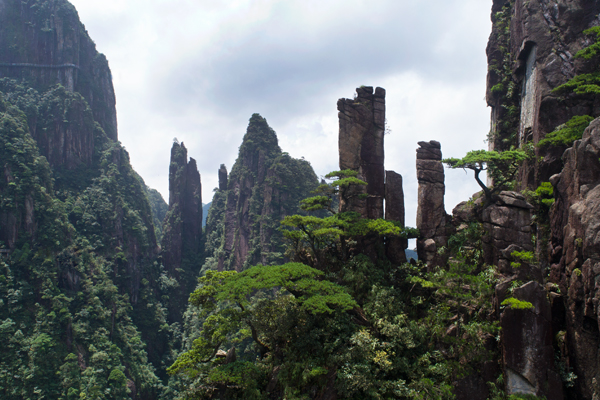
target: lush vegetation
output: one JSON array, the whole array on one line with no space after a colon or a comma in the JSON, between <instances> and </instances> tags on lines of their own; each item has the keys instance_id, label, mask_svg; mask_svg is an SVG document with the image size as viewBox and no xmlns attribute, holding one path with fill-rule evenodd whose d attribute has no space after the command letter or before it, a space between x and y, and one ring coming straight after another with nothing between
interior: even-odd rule
<instances>
[{"instance_id":1,"label":"lush vegetation","mask_svg":"<svg viewBox=\"0 0 600 400\"><path fill-rule=\"evenodd\" d=\"M360 245L368 236L381 246L386 236L415 236L416 230L401 227L391 221L362 219L354 213L337 213L333 204L344 185L365 183L356 179L354 171L339 171L328 176L332 182L322 184L311 197L301 202L301 208L317 214L287 216L283 221L284 234L288 242L287 255L293 262L268 266L258 265L239 273L234 271L207 271L190 299L193 306L189 316L195 318L198 331L169 371L175 375L180 398L264 399L269 398L308 399L336 392L339 398L358 399L402 398L411 399L452 399L452 383L476 371L480 362L494 358L494 344L498 329L492 319L491 298L495 272L481 264L481 230L477 223L456 234L447 250L454 257L448 267L426 272L423 266L414 264L392 265L382 257L371 258L362 253Z\"/></svg>"},{"instance_id":2,"label":"lush vegetation","mask_svg":"<svg viewBox=\"0 0 600 400\"><path fill-rule=\"evenodd\" d=\"M446 164L451 168L460 168L473 170L475 179L484 192L487 199L492 200L493 194L511 187L514 181L519 168L525 160L532 158L531 152L526 149L511 149L504 152L480 150L474 150L469 152L462 158L448 158L441 161ZM479 175L483 171L487 171L488 177L492 178L493 187L491 188L484 184Z\"/></svg>"},{"instance_id":3,"label":"lush vegetation","mask_svg":"<svg viewBox=\"0 0 600 400\"><path fill-rule=\"evenodd\" d=\"M17 82L4 79L0 81L0 158L4 161L0 190L1 248L10 250L0 257L0 336L5 345L0 355L0 391L5 399L41 398L52 399L124 399L134 395L149 399L158 398L162 385L159 375L163 363L169 363L170 343L177 328L166 325L164 302L168 292L168 278L156 262L156 244L151 209L143 182L130 166L126 151L117 143L112 142L95 122L84 98L57 85L42 93ZM79 129L93 132L94 150L90 163L74 170L51 167L29 132L34 128L39 132L56 128L53 116L60 116L61 124L82 123Z\"/></svg>"},{"instance_id":4,"label":"lush vegetation","mask_svg":"<svg viewBox=\"0 0 600 400\"><path fill-rule=\"evenodd\" d=\"M554 92L562 94L572 92L583 95L586 94L596 95L600 94L600 71L598 71L596 66L596 71L592 73L580 74L571 79L566 83L555 88ZM584 48L576 53L575 58L581 58L585 60L597 60L597 57L600 51L600 27L596 26L584 31L584 34L595 36L595 40L593 44Z\"/></svg>"}]
</instances>

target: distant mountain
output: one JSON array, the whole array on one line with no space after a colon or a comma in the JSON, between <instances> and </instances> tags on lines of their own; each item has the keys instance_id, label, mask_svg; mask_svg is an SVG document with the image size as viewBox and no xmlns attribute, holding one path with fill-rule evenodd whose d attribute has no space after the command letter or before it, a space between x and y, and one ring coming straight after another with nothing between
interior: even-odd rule
<instances>
[{"instance_id":1,"label":"distant mountain","mask_svg":"<svg viewBox=\"0 0 600 400\"><path fill-rule=\"evenodd\" d=\"M203 228L206 226L207 216L208 218L208 213L212 204L212 202L211 202L202 205L204 206L202 207L203 213L202 226Z\"/></svg>"}]
</instances>

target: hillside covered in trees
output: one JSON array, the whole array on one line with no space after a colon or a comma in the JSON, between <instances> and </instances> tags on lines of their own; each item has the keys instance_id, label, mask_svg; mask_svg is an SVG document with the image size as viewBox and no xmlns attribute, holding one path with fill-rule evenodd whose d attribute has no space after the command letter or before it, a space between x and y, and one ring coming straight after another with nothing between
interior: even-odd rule
<instances>
[{"instance_id":1,"label":"hillside covered in trees","mask_svg":"<svg viewBox=\"0 0 600 400\"><path fill-rule=\"evenodd\" d=\"M106 58L98 53L72 5L66 0L0 0L0 341L0 398L5 399L320 399L502 399L593 400L600 397L598 282L600 261L598 209L600 198L599 1L493 0L486 101L493 111L487 149L442 157L443 143L434 140L415 143L418 186L417 226L406 226L403 175L385 168L386 91L381 87L359 86L353 98L338 99L339 169L319 179L307 160L293 158L280 147L277 135L261 114L251 115L234 165L211 170L220 178L208 211L203 207L201 174L184 143L174 140L170 154L168 203L137 174L119 140L112 77ZM446 213L444 166L472 171L481 191ZM418 258L407 261L408 239L416 239Z\"/></svg>"}]
</instances>

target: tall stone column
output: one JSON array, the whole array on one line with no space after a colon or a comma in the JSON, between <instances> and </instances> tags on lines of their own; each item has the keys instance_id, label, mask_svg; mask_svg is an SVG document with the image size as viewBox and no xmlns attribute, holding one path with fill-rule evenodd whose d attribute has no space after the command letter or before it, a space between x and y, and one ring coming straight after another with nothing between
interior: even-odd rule
<instances>
[{"instance_id":1,"label":"tall stone column","mask_svg":"<svg viewBox=\"0 0 600 400\"><path fill-rule=\"evenodd\" d=\"M403 228L405 225L405 209L404 204L403 181L401 175L393 171L386 171L385 192L385 219L391 221L396 221L400 223ZM386 238L385 246L387 257L395 266L406 262L406 257L405 250L408 246L408 240L403 238Z\"/></svg>"},{"instance_id":2,"label":"tall stone column","mask_svg":"<svg viewBox=\"0 0 600 400\"><path fill-rule=\"evenodd\" d=\"M227 190L228 180L228 172L226 167L225 164L221 164L220 169L218 170L219 190Z\"/></svg>"},{"instance_id":3,"label":"tall stone column","mask_svg":"<svg viewBox=\"0 0 600 400\"><path fill-rule=\"evenodd\" d=\"M427 142L418 142L416 166L417 171L418 185L417 227L420 232L420 237L417 241L417 251L419 259L424 261L429 265L440 265L442 260L436 251L441 247L447 245L448 236L446 227L449 218L445 211L444 203L445 187L445 182L444 168L442 162L441 144L435 140Z\"/></svg>"},{"instance_id":4,"label":"tall stone column","mask_svg":"<svg viewBox=\"0 0 600 400\"><path fill-rule=\"evenodd\" d=\"M353 170L358 172L358 178L366 182L368 186L351 186L343 190L340 197L340 211L355 211L367 218L383 218L383 202L385 195L384 144L385 116L385 89L377 87L373 93L373 87L361 87L356 89L357 95L356 99L341 99L337 102L339 121L339 164L341 170ZM361 194L368 194L365 199Z\"/></svg>"}]
</instances>

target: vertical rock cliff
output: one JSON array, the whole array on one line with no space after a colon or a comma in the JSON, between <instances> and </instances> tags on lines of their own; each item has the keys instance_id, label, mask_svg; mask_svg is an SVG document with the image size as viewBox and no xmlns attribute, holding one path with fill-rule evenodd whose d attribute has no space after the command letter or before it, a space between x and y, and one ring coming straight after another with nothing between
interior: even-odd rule
<instances>
[{"instance_id":1,"label":"vertical rock cliff","mask_svg":"<svg viewBox=\"0 0 600 400\"><path fill-rule=\"evenodd\" d=\"M224 165L219 170L219 187L215 194L207 222L207 257L207 267L222 270L241 270L260 263L266 265L282 261L284 257L283 240L279 229L279 223L285 216L300 213L299 202L310 195L311 191L319 184L317 178L308 161L295 159L280 150L275 132L270 128L265 119L255 113L250 119L246 134L240 147L238 157L228 177Z\"/></svg>"},{"instance_id":2,"label":"vertical rock cliff","mask_svg":"<svg viewBox=\"0 0 600 400\"><path fill-rule=\"evenodd\" d=\"M178 286L172 295L170 310L171 320L179 320L187 302L188 296L195 287L195 283L203 261L202 220L203 213L202 206L200 174L197 169L196 161L192 158L188 159L187 150L183 144L175 142L172 147L169 174L169 208L166 214L163 226L162 251L161 250L163 264L171 277L178 281Z\"/></svg>"},{"instance_id":3,"label":"vertical rock cliff","mask_svg":"<svg viewBox=\"0 0 600 400\"><path fill-rule=\"evenodd\" d=\"M162 256L165 267L179 280L178 270L182 267L183 260L187 257L197 257L201 250L202 226L202 205L200 176L194 159L190 158L188 163L187 150L184 145L176 142L172 145L169 173L169 208L165 217L164 226L164 233L162 243Z\"/></svg>"},{"instance_id":4,"label":"vertical rock cliff","mask_svg":"<svg viewBox=\"0 0 600 400\"><path fill-rule=\"evenodd\" d=\"M80 93L91 108L94 120L99 123L110 139L117 140L117 123L114 92L111 73L105 56L97 52L96 48L79 19L76 9L67 0L3 0L0 5L0 76L27 80L35 90L43 90L58 83L70 91Z\"/></svg>"},{"instance_id":5,"label":"vertical rock cliff","mask_svg":"<svg viewBox=\"0 0 600 400\"><path fill-rule=\"evenodd\" d=\"M372 87L360 87L356 89L357 95L356 99L338 99L339 137L339 164L341 170L353 170L358 172L357 178L367 182L367 186L350 186L340 197L340 211L358 211L364 218L383 218L383 202L385 195L384 144L385 118L385 89L377 87L374 93ZM359 195L365 193L366 197Z\"/></svg>"},{"instance_id":6,"label":"vertical rock cliff","mask_svg":"<svg viewBox=\"0 0 600 400\"><path fill-rule=\"evenodd\" d=\"M152 194L131 166L128 153L118 142L114 93L106 59L96 51L72 5L65 0L31 1L1 0L0 5L0 187L0 303L10 307L0 307L1 339L5 343L17 337L14 347L5 348L0 357L3 370L22 371L22 378L14 374L0 374L0 387L8 388L20 398L98 398L109 392L117 398L156 399L162 390L158 370L168 355L171 329L167 323L164 300L172 283L157 261L158 248L153 220L155 215L148 199ZM26 296L11 296L26 291Z\"/></svg>"},{"instance_id":7,"label":"vertical rock cliff","mask_svg":"<svg viewBox=\"0 0 600 400\"><path fill-rule=\"evenodd\" d=\"M594 399L599 397L599 362L594 355L598 346L599 320L595 305L594 238L594 205L600 198L594 191L600 176L596 144L597 122L593 122L584 133L582 140L573 142L577 138L549 143L548 139L569 128L574 117L592 119L600 115L600 98L592 92L578 91L563 86L575 77L598 73L598 58L577 56L580 51L595 42L595 36L584 31L599 24L600 2L585 0L566 1L558 0L515 1L494 0L492 10L493 29L487 49L488 63L487 101L492 108L492 128L490 134L490 148L499 150L520 147L535 153L535 157L522 166L517 181L517 187L534 190L548 180L553 184L555 202L549 213L539 204L531 208L520 195L512 193L484 212L483 217L487 225L488 261L497 264L504 277L497 287L499 301L505 298L510 282L528 282L511 292L514 297L534 305L529 311L503 311L501 315L503 358L508 393L531 393L557 399L567 399ZM522 263L514 253L534 250L539 263ZM554 386L560 375L563 385ZM528 239L532 234L536 243Z\"/></svg>"},{"instance_id":8,"label":"vertical rock cliff","mask_svg":"<svg viewBox=\"0 0 600 400\"><path fill-rule=\"evenodd\" d=\"M374 92L373 87L362 86L356 89L357 96L353 99L339 99L337 104L339 124L339 169L357 171L357 178L367 183L367 185L352 185L340 188L339 207L340 212L350 211L359 213L363 218L377 219L382 218L393 221L397 221L404 227L404 196L401 176L393 171L385 171L384 164L385 102L385 89L377 87ZM406 260L405 252L407 241L400 238L387 238L385 245L385 252L392 263L399 264ZM383 242L381 238L370 238L364 237L358 247L373 258L377 257L378 249Z\"/></svg>"},{"instance_id":9,"label":"vertical rock cliff","mask_svg":"<svg viewBox=\"0 0 600 400\"><path fill-rule=\"evenodd\" d=\"M417 241L417 251L419 259L430 265L441 265L442 260L438 253L438 249L447 245L449 233L447 228L450 224L450 218L446 213L444 204L445 186L445 176L442 161L441 145L438 141L418 142L416 166L417 170L418 191L417 226L420 232L420 237Z\"/></svg>"}]
</instances>

